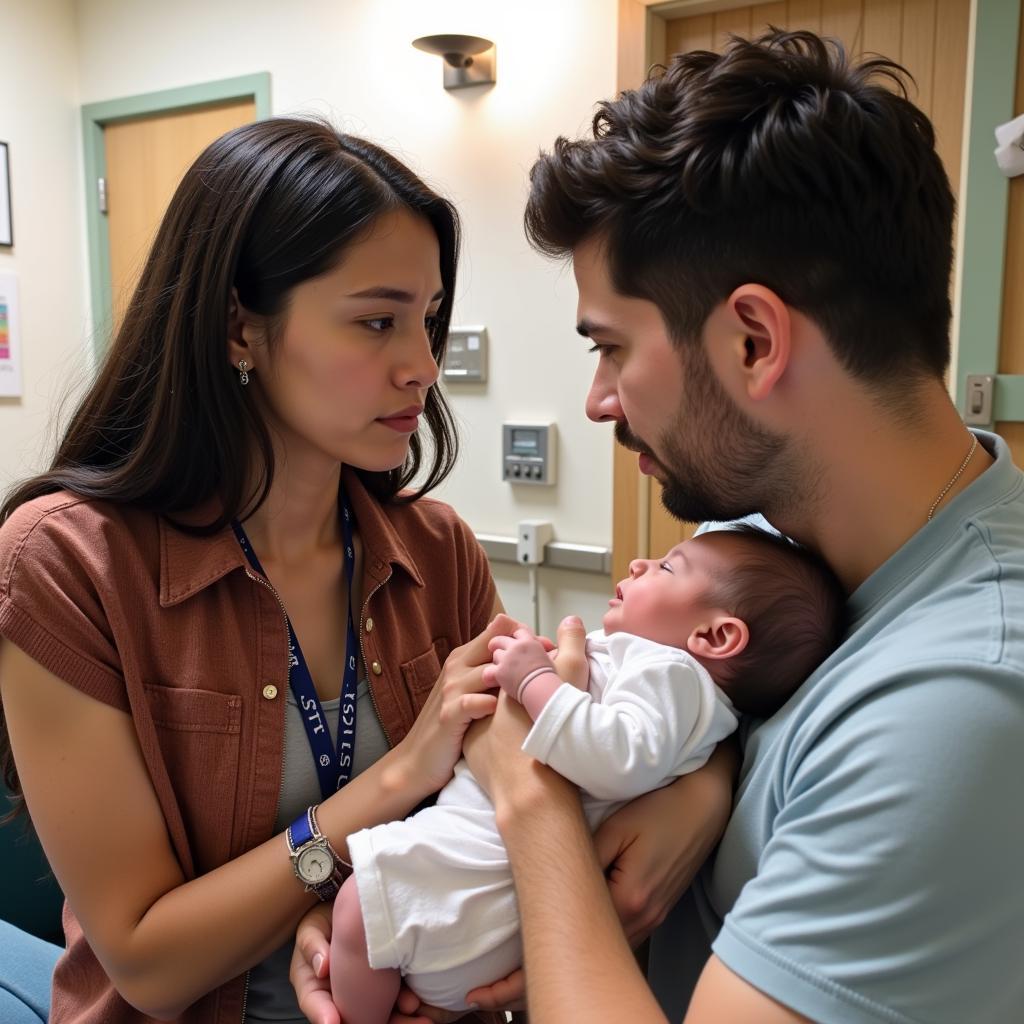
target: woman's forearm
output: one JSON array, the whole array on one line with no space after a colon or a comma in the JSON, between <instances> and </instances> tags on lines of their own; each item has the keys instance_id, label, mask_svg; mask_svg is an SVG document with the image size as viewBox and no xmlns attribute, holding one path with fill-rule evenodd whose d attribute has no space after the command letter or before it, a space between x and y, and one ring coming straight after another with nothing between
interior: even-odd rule
<instances>
[{"instance_id":1,"label":"woman's forearm","mask_svg":"<svg viewBox=\"0 0 1024 1024\"><path fill-rule=\"evenodd\" d=\"M496 806L500 831L507 847L516 884L523 934L530 1024L563 1024L567 1020L585 1020L593 1024L629 1021L633 1024L664 1024L665 1019L634 960L609 897L606 883L595 856L591 836L575 791L538 764L528 784Z\"/></svg>"},{"instance_id":2,"label":"woman's forearm","mask_svg":"<svg viewBox=\"0 0 1024 1024\"><path fill-rule=\"evenodd\" d=\"M316 902L316 896L305 892L292 870L285 835L278 835L232 861L192 881L176 886L154 902L132 928L128 938L118 951L117 962L104 965L127 1000L156 1017L174 1017L206 993L248 969L292 938L299 918ZM389 755L355 779L318 808L318 825L342 858L347 858L346 836L360 829L405 816L423 795L405 786L399 758Z\"/></svg>"},{"instance_id":3,"label":"woman's forearm","mask_svg":"<svg viewBox=\"0 0 1024 1024\"><path fill-rule=\"evenodd\" d=\"M280 836L196 881L164 890L167 894L153 903L133 930L131 964L145 965L145 980L156 988L146 995L157 1006L183 1007L261 960L291 937L299 919L316 898L304 892L292 871L284 835ZM515 623L499 615L482 634L449 655L439 679L406 738L380 760L319 806L317 822L341 858L348 859L347 836L366 827L405 817L409 811L448 780L461 747L463 734L470 719L491 711L494 697L479 693L489 638L511 628Z\"/></svg>"}]
</instances>

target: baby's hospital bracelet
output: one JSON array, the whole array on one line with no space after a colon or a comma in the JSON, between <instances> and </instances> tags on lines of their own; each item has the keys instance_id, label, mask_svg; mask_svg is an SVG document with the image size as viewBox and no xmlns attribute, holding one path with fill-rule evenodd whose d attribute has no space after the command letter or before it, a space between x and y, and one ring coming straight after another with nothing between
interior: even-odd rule
<instances>
[{"instance_id":1,"label":"baby's hospital bracelet","mask_svg":"<svg viewBox=\"0 0 1024 1024\"><path fill-rule=\"evenodd\" d=\"M527 687L533 680L542 675L551 674L556 674L552 666L545 666L533 670L526 675L520 682L517 689L515 700L522 705L524 692Z\"/></svg>"}]
</instances>

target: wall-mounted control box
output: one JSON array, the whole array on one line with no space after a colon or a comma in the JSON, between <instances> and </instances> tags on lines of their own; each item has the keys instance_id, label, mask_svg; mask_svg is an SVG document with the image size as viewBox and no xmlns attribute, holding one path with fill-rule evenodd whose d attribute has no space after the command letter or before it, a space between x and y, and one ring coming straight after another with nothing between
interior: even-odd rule
<instances>
[{"instance_id":1,"label":"wall-mounted control box","mask_svg":"<svg viewBox=\"0 0 1024 1024\"><path fill-rule=\"evenodd\" d=\"M534 485L552 485L556 483L557 471L557 431L554 423L532 424L507 424L503 425L502 470L503 479L510 483L522 483Z\"/></svg>"},{"instance_id":2,"label":"wall-mounted control box","mask_svg":"<svg viewBox=\"0 0 1024 1024\"><path fill-rule=\"evenodd\" d=\"M443 379L449 383L478 383L485 382L487 378L487 353L488 343L486 327L482 326L449 327L447 344L442 369Z\"/></svg>"}]
</instances>

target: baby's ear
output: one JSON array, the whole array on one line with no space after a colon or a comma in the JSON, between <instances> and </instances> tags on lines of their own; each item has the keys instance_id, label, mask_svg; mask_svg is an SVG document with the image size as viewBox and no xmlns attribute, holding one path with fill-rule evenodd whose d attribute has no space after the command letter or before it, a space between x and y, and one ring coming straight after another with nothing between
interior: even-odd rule
<instances>
[{"instance_id":1,"label":"baby's ear","mask_svg":"<svg viewBox=\"0 0 1024 1024\"><path fill-rule=\"evenodd\" d=\"M749 631L745 622L739 618L715 612L709 620L694 629L687 641L687 650L696 657L711 659L723 659L736 656L744 650L749 641Z\"/></svg>"}]
</instances>

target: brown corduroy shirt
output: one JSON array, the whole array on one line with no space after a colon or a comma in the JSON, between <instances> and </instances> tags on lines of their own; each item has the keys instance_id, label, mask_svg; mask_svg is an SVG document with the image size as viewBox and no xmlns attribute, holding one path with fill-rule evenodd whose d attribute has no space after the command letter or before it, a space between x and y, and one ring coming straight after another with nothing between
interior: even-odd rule
<instances>
[{"instance_id":1,"label":"brown corduroy shirt","mask_svg":"<svg viewBox=\"0 0 1024 1024\"><path fill-rule=\"evenodd\" d=\"M208 872L272 837L281 779L289 652L284 615L273 592L246 574L246 562L230 528L206 538L187 534L153 513L60 493L27 502L0 528L0 634L68 684L131 715L175 853L188 880ZM358 628L374 704L391 745L405 737L450 652L486 627L496 599L487 559L466 524L445 504L425 498L410 505L380 505L350 472L344 477L363 548L362 606ZM64 907L67 948L54 973L51 1024L135 1024L148 1019L120 998L92 952L71 909ZM200 999L179 1018L181 1024L236 1024L243 1019L246 981L242 975Z\"/></svg>"}]
</instances>

